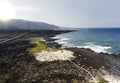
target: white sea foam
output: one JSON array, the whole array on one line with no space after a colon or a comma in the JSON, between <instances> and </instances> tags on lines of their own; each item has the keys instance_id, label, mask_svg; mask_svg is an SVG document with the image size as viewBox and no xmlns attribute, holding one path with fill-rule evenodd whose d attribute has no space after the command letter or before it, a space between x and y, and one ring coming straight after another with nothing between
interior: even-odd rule
<instances>
[{"instance_id":1,"label":"white sea foam","mask_svg":"<svg viewBox=\"0 0 120 83\"><path fill-rule=\"evenodd\" d=\"M104 75L106 76L102 77L110 83L120 83L120 78L118 77L116 77L112 75Z\"/></svg>"},{"instance_id":2,"label":"white sea foam","mask_svg":"<svg viewBox=\"0 0 120 83\"><path fill-rule=\"evenodd\" d=\"M109 46L95 45L95 42L85 42L83 46L77 46L71 43L70 43L69 39L70 40L69 38L63 38L60 36L55 36L57 37L53 37L59 40L54 41L62 45L63 48L67 47L71 47L84 48L88 48L98 53L102 52L105 53L109 53L108 50L109 49L111 49L111 47Z\"/></svg>"},{"instance_id":3,"label":"white sea foam","mask_svg":"<svg viewBox=\"0 0 120 83\"><path fill-rule=\"evenodd\" d=\"M61 39L63 37L59 36L54 36L56 37L52 37L52 39Z\"/></svg>"},{"instance_id":4,"label":"white sea foam","mask_svg":"<svg viewBox=\"0 0 120 83\"><path fill-rule=\"evenodd\" d=\"M98 53L102 52L107 53L108 53L107 50L112 48L108 46L95 45L87 45L85 46L76 46L79 48L88 48Z\"/></svg>"},{"instance_id":5,"label":"white sea foam","mask_svg":"<svg viewBox=\"0 0 120 83\"><path fill-rule=\"evenodd\" d=\"M61 39L54 41L62 45L62 48L69 47L75 47L75 45L70 43L68 38L64 38L62 39Z\"/></svg>"},{"instance_id":6,"label":"white sea foam","mask_svg":"<svg viewBox=\"0 0 120 83\"><path fill-rule=\"evenodd\" d=\"M62 45L63 48L68 47L74 47L74 45L70 43L69 42L70 38L63 38L60 36L56 36L51 39L59 39L54 41Z\"/></svg>"},{"instance_id":7,"label":"white sea foam","mask_svg":"<svg viewBox=\"0 0 120 83\"><path fill-rule=\"evenodd\" d=\"M60 40L62 41L66 41L70 39L68 38L62 38Z\"/></svg>"},{"instance_id":8,"label":"white sea foam","mask_svg":"<svg viewBox=\"0 0 120 83\"><path fill-rule=\"evenodd\" d=\"M64 41L64 39L62 40L63 39L55 41L58 42L60 44L62 44L62 47L71 47L84 48L88 48L98 53L102 52L105 53L109 53L107 50L112 48L109 46L95 45L93 44L81 46L76 46L73 44L72 44L68 41Z\"/></svg>"}]
</instances>

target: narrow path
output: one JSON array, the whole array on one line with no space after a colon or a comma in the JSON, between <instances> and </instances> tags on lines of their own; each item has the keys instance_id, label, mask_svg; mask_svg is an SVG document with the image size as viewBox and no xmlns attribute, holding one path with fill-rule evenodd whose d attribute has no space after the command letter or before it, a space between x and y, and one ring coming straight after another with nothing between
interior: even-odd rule
<instances>
[{"instance_id":1,"label":"narrow path","mask_svg":"<svg viewBox=\"0 0 120 83\"><path fill-rule=\"evenodd\" d=\"M73 62L74 61L69 60L74 66L78 68L83 70L91 76L94 82L95 83L97 83L97 79L93 76L91 72L90 72L84 68L79 66Z\"/></svg>"}]
</instances>

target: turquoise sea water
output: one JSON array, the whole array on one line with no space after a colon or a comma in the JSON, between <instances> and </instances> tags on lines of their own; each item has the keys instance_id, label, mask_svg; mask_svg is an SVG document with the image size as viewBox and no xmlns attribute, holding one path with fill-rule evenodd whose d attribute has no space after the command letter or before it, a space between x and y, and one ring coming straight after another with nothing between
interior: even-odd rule
<instances>
[{"instance_id":1,"label":"turquoise sea water","mask_svg":"<svg viewBox=\"0 0 120 83\"><path fill-rule=\"evenodd\" d=\"M95 51L96 52L112 53L118 54L119 52L120 54L120 28L85 28L83 29L84 28L78 29L76 30L78 31L69 33L58 35L55 37L53 38L58 38L60 39L55 42L59 42L58 43L63 45L63 47L74 47L85 48L89 48Z\"/></svg>"}]
</instances>

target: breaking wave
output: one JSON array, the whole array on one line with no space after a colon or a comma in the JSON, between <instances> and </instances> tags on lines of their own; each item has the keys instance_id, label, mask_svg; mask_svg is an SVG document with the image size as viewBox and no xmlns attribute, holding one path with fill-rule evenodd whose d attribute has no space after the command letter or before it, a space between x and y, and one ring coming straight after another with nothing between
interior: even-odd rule
<instances>
[{"instance_id":1,"label":"breaking wave","mask_svg":"<svg viewBox=\"0 0 120 83\"><path fill-rule=\"evenodd\" d=\"M98 53L102 52L105 53L110 53L107 51L113 47L107 46L97 45L93 42L86 42L82 45L76 45L70 42L70 38L63 38L60 36L56 36L58 37L54 37L54 39L59 39L54 42L56 42L62 45L62 48L68 47L72 47L83 48L87 49L88 48Z\"/></svg>"},{"instance_id":2,"label":"breaking wave","mask_svg":"<svg viewBox=\"0 0 120 83\"><path fill-rule=\"evenodd\" d=\"M107 50L112 48L108 46L96 45L87 45L85 46L76 46L79 48L88 48L98 53L103 52L104 53L108 53L108 51Z\"/></svg>"}]
</instances>

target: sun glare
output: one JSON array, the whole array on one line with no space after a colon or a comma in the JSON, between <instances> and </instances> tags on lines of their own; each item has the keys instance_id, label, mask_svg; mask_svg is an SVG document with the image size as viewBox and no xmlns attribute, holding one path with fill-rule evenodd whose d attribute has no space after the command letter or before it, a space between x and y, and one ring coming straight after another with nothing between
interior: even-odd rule
<instances>
[{"instance_id":1,"label":"sun glare","mask_svg":"<svg viewBox=\"0 0 120 83\"><path fill-rule=\"evenodd\" d=\"M12 3L8 2L4 1L6 2L2 2L1 0L0 5L0 20L1 20L5 21L13 18L15 14L15 7Z\"/></svg>"}]
</instances>

